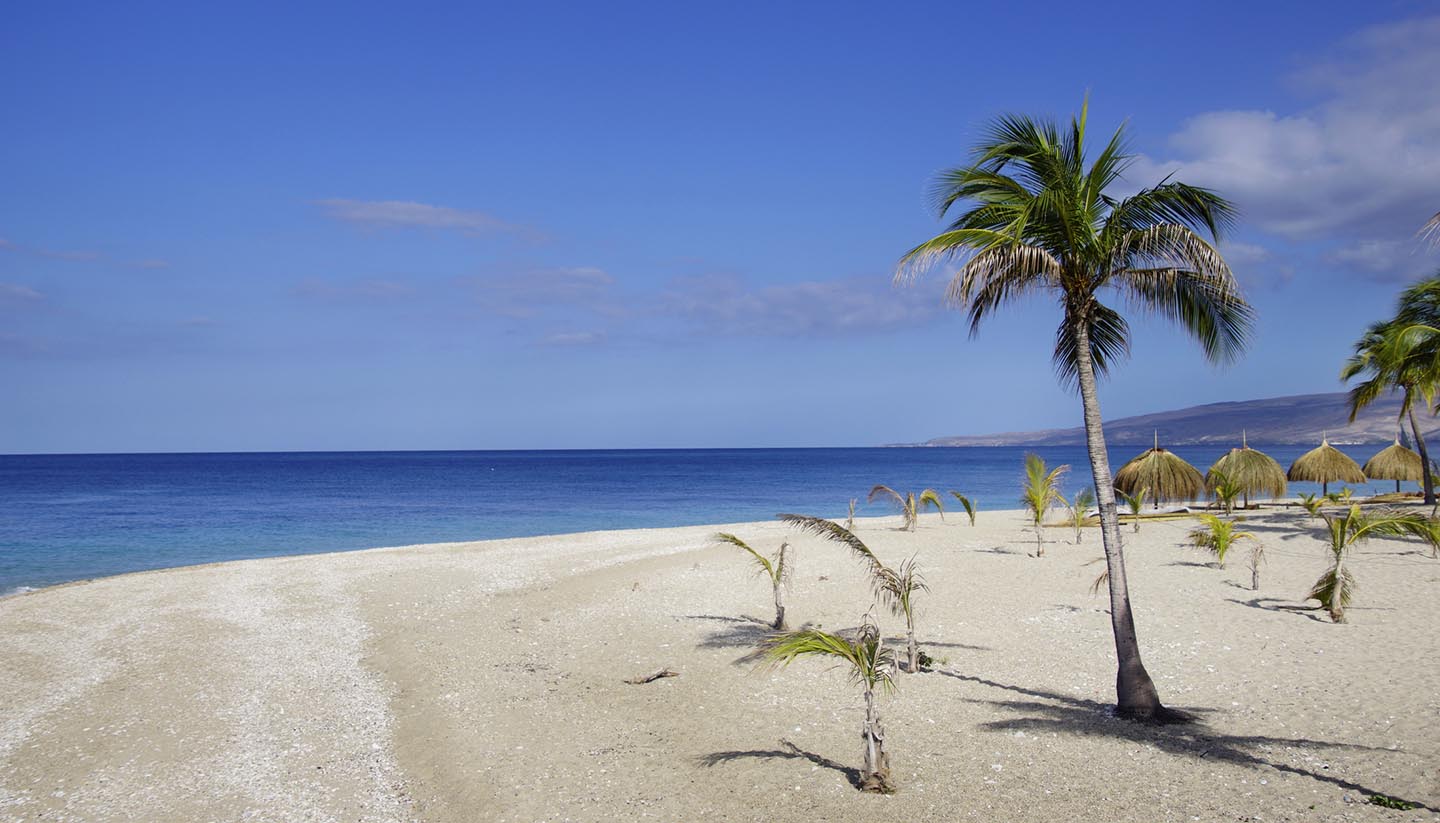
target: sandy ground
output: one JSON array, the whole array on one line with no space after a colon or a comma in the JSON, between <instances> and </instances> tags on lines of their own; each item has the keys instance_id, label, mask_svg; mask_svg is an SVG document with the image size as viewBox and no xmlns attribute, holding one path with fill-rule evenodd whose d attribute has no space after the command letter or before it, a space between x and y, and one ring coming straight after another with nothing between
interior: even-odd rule
<instances>
[{"instance_id":1,"label":"sandy ground","mask_svg":"<svg viewBox=\"0 0 1440 823\"><path fill-rule=\"evenodd\" d=\"M1125 536L1142 650L1165 701L1200 718L1190 726L1149 727L1113 718L1113 650L1104 598L1089 594L1101 553L1098 530L1047 529L1048 555L1039 559L1017 513L981 512L978 527L929 514L915 534L895 530L896 518L864 519L857 532L891 562L916 554L933 591L919 600L921 645L939 660L935 672L897 675L899 690L880 702L900 792L890 797L859 794L851 785L860 757L861 700L842 672L815 660L768 672L740 662L771 615L768 589L737 549L708 545L714 527L600 533L239 562L104 579L0 599L0 819L71 821L574 821L615 820L858 821L871 819L1189 821L1435 820L1440 801L1440 563L1412 543L1379 540L1362 547L1352 565L1361 587L1347 625L1333 625L1298 600L1326 565L1315 524L1289 512L1250 518L1269 555L1259 592L1251 592L1243 548L1224 571L1181 543L1190 522L1149 523ZM766 523L725 526L766 550L788 537L796 549L790 619L835 629L855 626L871 602L859 564L833 545ZM1366 804L1375 792L1423 804L1408 813ZM620 681L665 666L682 675L638 687ZM904 623L882 614L886 634L899 639Z\"/></svg>"}]
</instances>

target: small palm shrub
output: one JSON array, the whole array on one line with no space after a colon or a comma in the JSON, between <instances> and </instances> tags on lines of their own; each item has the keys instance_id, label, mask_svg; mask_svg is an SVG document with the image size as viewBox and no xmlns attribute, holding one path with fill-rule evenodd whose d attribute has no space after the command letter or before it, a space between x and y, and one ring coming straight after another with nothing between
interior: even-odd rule
<instances>
[{"instance_id":1,"label":"small palm shrub","mask_svg":"<svg viewBox=\"0 0 1440 823\"><path fill-rule=\"evenodd\" d=\"M730 533L718 533L713 538L719 543L734 546L748 553L754 561L758 570L772 583L775 612L775 618L771 628L781 632L787 628L785 614L784 591L788 586L791 569L787 559L788 543L782 542L775 557L768 558L761 554L740 538Z\"/></svg>"},{"instance_id":2,"label":"small palm shrub","mask_svg":"<svg viewBox=\"0 0 1440 823\"><path fill-rule=\"evenodd\" d=\"M860 788L866 792L893 793L888 754L885 749L886 738L876 704L877 693L893 691L894 657L884 645L879 629L867 613L853 638L814 629L810 629L774 635L767 640L766 657L774 664L786 666L800 657L817 657L826 658L846 669L851 682L860 687L865 702L865 716L862 728L862 738L864 745L863 766L860 772Z\"/></svg>"},{"instance_id":3,"label":"small palm shrub","mask_svg":"<svg viewBox=\"0 0 1440 823\"><path fill-rule=\"evenodd\" d=\"M867 498L867 502L874 502L877 498L888 499L895 503L902 513L904 530L915 532L919 515L928 505L940 512L943 520L943 502L938 494L932 489L925 489L917 495L911 491L903 495L892 488L882 484L872 488Z\"/></svg>"},{"instance_id":4,"label":"small palm shrub","mask_svg":"<svg viewBox=\"0 0 1440 823\"><path fill-rule=\"evenodd\" d=\"M1082 542L1083 534L1082 529L1089 516L1089 510L1095 506L1095 496L1091 489L1085 488L1076 493L1075 498L1067 503L1069 523L1074 527L1076 536L1075 542L1078 546Z\"/></svg>"},{"instance_id":5,"label":"small palm shrub","mask_svg":"<svg viewBox=\"0 0 1440 823\"><path fill-rule=\"evenodd\" d=\"M950 493L960 504L968 516L969 524L973 527L975 524L978 507L975 501L955 490L951 490Z\"/></svg>"},{"instance_id":6,"label":"small palm shrub","mask_svg":"<svg viewBox=\"0 0 1440 823\"><path fill-rule=\"evenodd\" d=\"M1364 512L1358 505L1352 504L1343 514L1322 514L1327 526L1328 548L1332 557L1332 566L1314 583L1306 598L1318 600L1336 624L1346 622L1345 609L1351 603L1356 587L1356 582L1346 563L1350 550L1374 536L1416 537L1426 541L1433 549L1440 546L1440 530L1435 522L1418 513L1383 510Z\"/></svg>"},{"instance_id":7,"label":"small palm shrub","mask_svg":"<svg viewBox=\"0 0 1440 823\"><path fill-rule=\"evenodd\" d=\"M1239 520L1227 520L1211 514L1201 514L1200 519L1202 525L1192 530L1188 536L1193 546L1210 552L1215 555L1218 566L1223 569L1227 554L1240 540L1257 540L1253 533L1238 530Z\"/></svg>"},{"instance_id":8,"label":"small palm shrub","mask_svg":"<svg viewBox=\"0 0 1440 823\"><path fill-rule=\"evenodd\" d=\"M1144 498L1149 491L1148 487L1139 489L1133 496L1117 489L1117 495L1125 504L1132 516L1133 530L1136 534L1140 529L1140 522L1144 504Z\"/></svg>"},{"instance_id":9,"label":"small palm shrub","mask_svg":"<svg viewBox=\"0 0 1440 823\"><path fill-rule=\"evenodd\" d=\"M1061 465L1051 470L1039 455L1032 453L1025 455L1025 475L1023 480L1020 501L1028 513L1034 527L1037 541L1037 557L1044 557L1043 524L1044 518L1053 505L1064 502L1058 487L1059 478L1069 470L1069 465Z\"/></svg>"},{"instance_id":10,"label":"small palm shrub","mask_svg":"<svg viewBox=\"0 0 1440 823\"><path fill-rule=\"evenodd\" d=\"M866 565L873 591L878 599L895 615L904 617L906 623L908 671L914 673L920 671L919 652L915 635L915 620L914 595L922 591L930 591L913 557L900 565L898 569L887 567L857 536L832 521L807 515L781 514L778 518L794 527L847 547Z\"/></svg>"}]
</instances>

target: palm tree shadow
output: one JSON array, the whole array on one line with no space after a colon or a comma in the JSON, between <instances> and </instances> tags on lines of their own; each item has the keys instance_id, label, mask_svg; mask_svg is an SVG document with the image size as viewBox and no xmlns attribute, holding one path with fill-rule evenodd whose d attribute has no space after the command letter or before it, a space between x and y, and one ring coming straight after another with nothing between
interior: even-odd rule
<instances>
[{"instance_id":1,"label":"palm tree shadow","mask_svg":"<svg viewBox=\"0 0 1440 823\"><path fill-rule=\"evenodd\" d=\"M1088 736L1099 735L1154 746L1169 754L1224 761L1252 767L1267 767L1368 795L1387 794L1337 776L1267 759L1258 753L1269 747L1319 748L1384 753L1391 750L1371 746L1296 738L1220 734L1206 727L1195 715L1212 710L1188 708L1184 712L1191 722L1161 725L1137 723L1115 716L1112 706L1052 692L1006 684L944 670L936 671L947 676L1033 697L1039 700L990 700L985 702L1018 713L1022 716L980 724L981 729L1009 732L1078 734ZM1417 807L1433 812L1438 810L1411 799Z\"/></svg>"},{"instance_id":2,"label":"palm tree shadow","mask_svg":"<svg viewBox=\"0 0 1440 823\"><path fill-rule=\"evenodd\" d=\"M700 764L707 768L734 761L745 759L778 759L807 760L817 766L841 773L855 789L863 789L863 784L859 770L839 763L812 752L804 750L787 740L781 739L780 744L781 748L766 750L735 750L710 753L697 758Z\"/></svg>"},{"instance_id":3,"label":"palm tree shadow","mask_svg":"<svg viewBox=\"0 0 1440 823\"><path fill-rule=\"evenodd\" d=\"M757 646L774 631L769 622L750 616L735 617L712 615L686 615L687 619L716 621L725 624L705 635L697 645L697 648L707 649L730 648L749 648Z\"/></svg>"},{"instance_id":4,"label":"palm tree shadow","mask_svg":"<svg viewBox=\"0 0 1440 823\"><path fill-rule=\"evenodd\" d=\"M1315 621L1324 623L1328 622L1320 614L1320 607L1285 605L1289 601L1279 598L1266 598L1256 597L1247 601L1228 597L1226 601L1248 607L1272 612L1296 614Z\"/></svg>"}]
</instances>

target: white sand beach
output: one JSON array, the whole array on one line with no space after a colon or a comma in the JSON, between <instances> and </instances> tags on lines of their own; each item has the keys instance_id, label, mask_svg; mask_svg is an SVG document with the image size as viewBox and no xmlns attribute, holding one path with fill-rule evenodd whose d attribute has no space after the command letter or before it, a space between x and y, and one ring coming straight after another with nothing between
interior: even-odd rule
<instances>
[{"instance_id":1,"label":"white sand beach","mask_svg":"<svg viewBox=\"0 0 1440 823\"><path fill-rule=\"evenodd\" d=\"M1144 659L1166 702L1199 718L1193 725L1152 727L1112 718L1114 656L1105 598L1089 593L1101 553L1098 530L1047 529L1048 555L1037 559L1019 513L982 511L976 528L959 516L924 515L917 533L897 531L898 517L860 520L856 532L887 561L917 555L932 590L918 601L921 646L939 661L931 673L897 675L898 691L880 701L898 793L863 795L850 784L860 760L860 698L843 673L815 660L768 672L740 662L771 618L768 587L738 550L709 543L722 527L768 551L787 538L795 549L790 623L852 628L872 601L859 564L838 547L770 523L595 533L260 560L120 576L0 599L0 819L20 821L369 821L828 820L1389 821L1434 819L1440 804L1440 563L1414 542L1375 539L1354 554L1359 593L1344 626L1299 600L1327 564L1317 523L1296 512L1253 513L1247 521L1268 552L1260 591L1251 591L1244 546L1222 571L1182 542L1191 520L1148 523L1124 537ZM1422 804L1408 812L1367 804L1374 792ZM681 674L642 686L621 681L663 666ZM885 634L900 640L904 623L881 612Z\"/></svg>"}]
</instances>

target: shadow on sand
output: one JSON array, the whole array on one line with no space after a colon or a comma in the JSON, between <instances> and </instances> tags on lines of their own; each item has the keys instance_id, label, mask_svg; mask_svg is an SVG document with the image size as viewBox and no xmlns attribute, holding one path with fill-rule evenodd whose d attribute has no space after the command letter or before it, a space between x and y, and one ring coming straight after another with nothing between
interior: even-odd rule
<instances>
[{"instance_id":1,"label":"shadow on sand","mask_svg":"<svg viewBox=\"0 0 1440 823\"><path fill-rule=\"evenodd\" d=\"M1097 735L1151 745L1169 754L1229 762L1252 767L1266 767L1330 784L1343 789L1368 795L1387 794L1337 776L1267 759L1261 753L1272 746L1388 753L1388 749L1363 745L1294 738L1220 734L1209 729L1196 717L1214 710L1191 708L1182 710L1193 719L1189 723L1157 725L1134 722L1117 717L1109 705L1052 692L1006 684L937 668L936 673L953 678L1031 697L1038 700L991 700L983 701L1018 714L1012 718L980 724L981 729L1010 732ZM1433 812L1438 810L1423 803L1411 800L1417 808Z\"/></svg>"},{"instance_id":2,"label":"shadow on sand","mask_svg":"<svg viewBox=\"0 0 1440 823\"><path fill-rule=\"evenodd\" d=\"M841 764L817 754L801 749L792 742L781 739L779 749L757 750L740 750L717 752L699 757L698 761L702 766L711 767L734 761L748 759L777 759L806 760L820 767L840 773L856 789L863 788L859 770Z\"/></svg>"}]
</instances>

